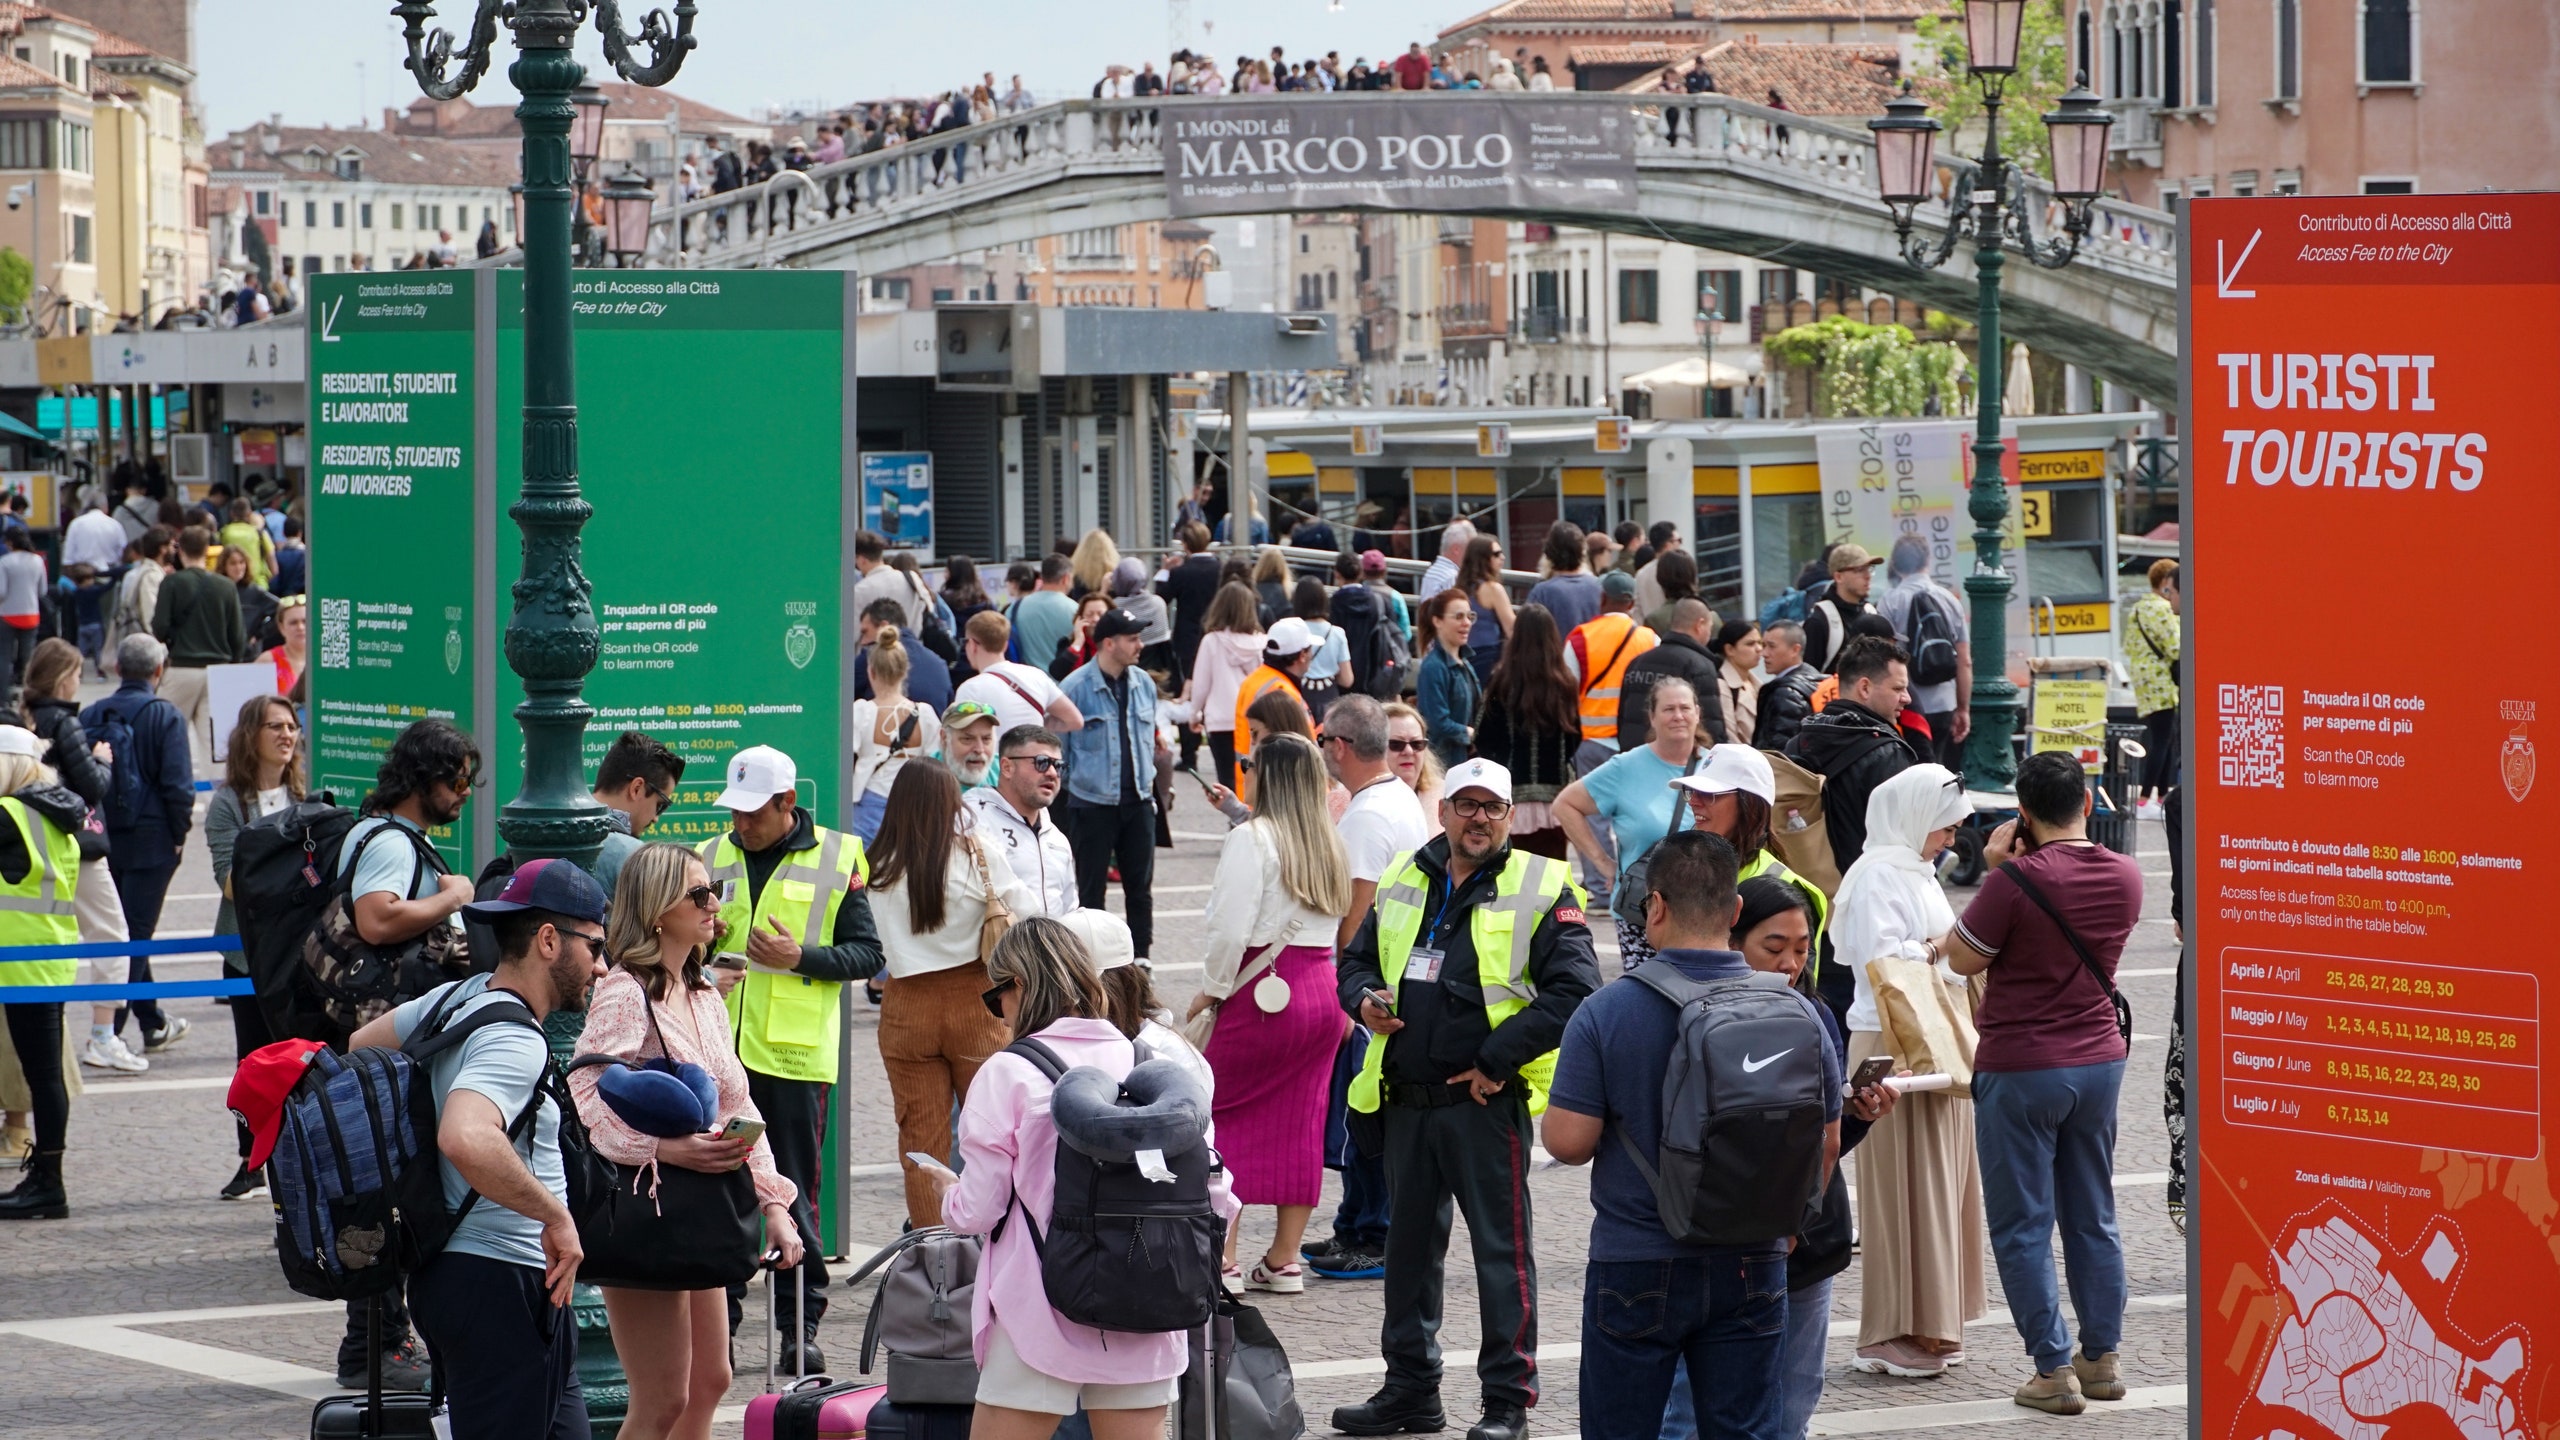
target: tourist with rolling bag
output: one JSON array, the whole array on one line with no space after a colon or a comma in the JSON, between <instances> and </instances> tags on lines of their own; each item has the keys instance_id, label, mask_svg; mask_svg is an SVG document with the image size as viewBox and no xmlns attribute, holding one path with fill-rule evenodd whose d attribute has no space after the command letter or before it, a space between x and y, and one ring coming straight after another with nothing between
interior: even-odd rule
<instances>
[{"instance_id":1,"label":"tourist with rolling bag","mask_svg":"<svg viewBox=\"0 0 2560 1440\"><path fill-rule=\"evenodd\" d=\"M807 1270L795 1264L780 1266L779 1250L764 1256L768 1305L763 1392L750 1400L744 1419L744 1440L866 1440L871 1414L883 1403L887 1387L866 1380L844 1381L806 1373L806 1348L793 1346L795 1374L789 1386L776 1390L775 1337L782 1328L778 1311L782 1273L793 1275L798 1314L806 1314ZM796 1323L792 1333L805 1333Z\"/></svg>"},{"instance_id":2,"label":"tourist with rolling bag","mask_svg":"<svg viewBox=\"0 0 2560 1440\"><path fill-rule=\"evenodd\" d=\"M1005 1020L1016 1041L982 1067L963 1104L959 1139L964 1175L911 1154L932 1181L950 1230L988 1237L972 1299L973 1348L981 1371L969 1440L1046 1440L1082 1404L1096 1440L1155 1440L1188 1360L1189 1334L1212 1316L1224 1228L1237 1209L1213 1146L1206 1095L1178 1060L1146 1060L1111 1020L1109 1001L1082 940L1056 920L1032 916L1008 931L989 959L986 1003ZM893 1403L874 1407L871 1440L943 1440L937 1421Z\"/></svg>"}]
</instances>

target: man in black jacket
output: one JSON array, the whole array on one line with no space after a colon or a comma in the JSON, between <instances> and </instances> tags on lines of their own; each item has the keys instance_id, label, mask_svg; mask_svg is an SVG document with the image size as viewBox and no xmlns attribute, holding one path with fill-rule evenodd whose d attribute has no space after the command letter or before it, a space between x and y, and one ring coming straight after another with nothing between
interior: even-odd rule
<instances>
[{"instance_id":1,"label":"man in black jacket","mask_svg":"<svg viewBox=\"0 0 2560 1440\"><path fill-rule=\"evenodd\" d=\"M1898 643L1874 636L1858 636L1843 647L1836 667L1841 689L1824 711L1806 720L1786 753L1808 770L1824 777L1823 808L1834 861L1844 873L1864 850L1868 798L1880 784L1920 761L1897 727L1896 719L1908 703L1908 655Z\"/></svg>"},{"instance_id":2,"label":"man in black jacket","mask_svg":"<svg viewBox=\"0 0 2560 1440\"><path fill-rule=\"evenodd\" d=\"M1754 742L1759 748L1784 752L1811 713L1811 694L1823 677L1819 670L1804 662L1805 634L1800 622L1781 620L1763 628L1763 664L1770 678L1760 688Z\"/></svg>"},{"instance_id":3,"label":"man in black jacket","mask_svg":"<svg viewBox=\"0 0 2560 1440\"><path fill-rule=\"evenodd\" d=\"M1858 616L1878 613L1870 597L1875 568L1884 562L1855 543L1843 543L1832 548L1829 555L1830 589L1810 598L1804 622L1808 661L1827 671L1835 670L1837 659L1851 638L1850 622Z\"/></svg>"},{"instance_id":4,"label":"man in black jacket","mask_svg":"<svg viewBox=\"0 0 2560 1440\"><path fill-rule=\"evenodd\" d=\"M1656 681L1667 676L1687 680L1701 698L1715 695L1721 662L1706 646L1716 622L1711 609L1693 597L1674 604L1669 631L1661 635L1661 643L1628 663L1621 681L1617 749L1623 754L1650 742L1650 692ZM1726 742L1720 706L1702 704L1701 727L1713 744Z\"/></svg>"}]
</instances>

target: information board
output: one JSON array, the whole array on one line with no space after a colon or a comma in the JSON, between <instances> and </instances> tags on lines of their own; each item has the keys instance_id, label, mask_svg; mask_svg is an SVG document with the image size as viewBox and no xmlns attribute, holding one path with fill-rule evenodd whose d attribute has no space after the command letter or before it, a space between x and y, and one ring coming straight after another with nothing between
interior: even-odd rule
<instances>
[{"instance_id":1,"label":"information board","mask_svg":"<svg viewBox=\"0 0 2560 1440\"><path fill-rule=\"evenodd\" d=\"M872 453L861 454L863 527L883 536L891 550L908 550L930 557L934 552L934 528L932 454L928 451Z\"/></svg>"},{"instance_id":2,"label":"information board","mask_svg":"<svg viewBox=\"0 0 2560 1440\"><path fill-rule=\"evenodd\" d=\"M582 486L599 513L583 530L583 568L593 587L603 652L583 691L596 713L584 737L588 772L622 730L639 728L675 747L688 766L674 803L645 837L693 845L728 829L727 813L713 806L729 754L745 746L774 745L796 760L804 803L820 825L843 825L841 717L850 709L846 630L850 557L844 524L848 488L845 272L579 272L574 297ZM502 415L522 406L521 272L498 271L497 394ZM499 753L492 798L502 805L521 785L520 682L501 666L494 682ZM496 508L501 517L521 491L521 452L504 446L497 462ZM514 546L506 544L495 619L503 625ZM766 390L766 399L742 408L734 398L740 383Z\"/></svg>"},{"instance_id":3,"label":"information board","mask_svg":"<svg viewBox=\"0 0 2560 1440\"><path fill-rule=\"evenodd\" d=\"M354 805L371 789L382 756L396 734L418 719L436 716L470 729L472 717L474 395L476 386L473 291L487 271L310 276L310 592L315 598L310 705L313 783ZM453 867L467 871L477 860L466 826L439 827L431 836Z\"/></svg>"},{"instance_id":4,"label":"information board","mask_svg":"<svg viewBox=\"0 0 2560 1440\"><path fill-rule=\"evenodd\" d=\"M2553 435L2560 352L2543 340L2560 324L2560 196L2479 195L2195 200L2187 209L2188 415L2186 778L2194 1018L2190 1053L2199 1415L2205 1437L2542 1436L2560 1423L2560 1212L2549 1169L2541 1042L2555 993L2549 896L2560 861L2554 786L2537 783L2540 704L2560 700L2552 669L2529 659L2533 616L2489 627L2491 655L2465 664L2443 649L2445 604L2476 577L2483 547L2560 533L2560 452ZM2430 601L2392 604L2336 590L2335 576L2380 563Z\"/></svg>"}]
</instances>

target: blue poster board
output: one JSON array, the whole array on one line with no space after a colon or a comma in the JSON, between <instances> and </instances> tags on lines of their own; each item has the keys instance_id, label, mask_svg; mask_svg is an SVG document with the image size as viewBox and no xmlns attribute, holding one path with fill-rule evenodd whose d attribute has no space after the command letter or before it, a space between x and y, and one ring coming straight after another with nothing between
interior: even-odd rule
<instances>
[{"instance_id":1,"label":"blue poster board","mask_svg":"<svg viewBox=\"0 0 2560 1440\"><path fill-rule=\"evenodd\" d=\"M863 527L882 535L891 549L906 549L927 557L934 555L932 483L932 456L930 452L866 452L860 455Z\"/></svg>"}]
</instances>

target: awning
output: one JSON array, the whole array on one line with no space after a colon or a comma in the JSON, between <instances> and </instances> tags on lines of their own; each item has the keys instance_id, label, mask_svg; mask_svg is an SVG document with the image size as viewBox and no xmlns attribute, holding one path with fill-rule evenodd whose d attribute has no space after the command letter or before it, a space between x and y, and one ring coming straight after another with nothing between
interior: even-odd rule
<instances>
[{"instance_id":1,"label":"awning","mask_svg":"<svg viewBox=\"0 0 2560 1440\"><path fill-rule=\"evenodd\" d=\"M49 437L4 411L0 411L0 433L12 434L39 442L50 446L56 443Z\"/></svg>"},{"instance_id":2,"label":"awning","mask_svg":"<svg viewBox=\"0 0 2560 1440\"><path fill-rule=\"evenodd\" d=\"M1660 387L1684 386L1691 388L1705 388L1709 386L1710 363L1702 356L1692 356L1655 369L1627 376L1621 387L1649 393ZM1716 360L1712 366L1712 386L1719 389L1747 385L1752 377L1741 368L1723 360Z\"/></svg>"}]
</instances>

